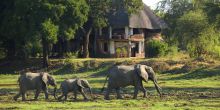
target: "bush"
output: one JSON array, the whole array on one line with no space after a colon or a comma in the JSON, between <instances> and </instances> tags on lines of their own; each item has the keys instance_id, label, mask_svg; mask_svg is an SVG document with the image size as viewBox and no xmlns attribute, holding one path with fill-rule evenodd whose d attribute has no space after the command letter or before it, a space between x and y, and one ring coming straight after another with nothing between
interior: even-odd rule
<instances>
[{"instance_id":1,"label":"bush","mask_svg":"<svg viewBox=\"0 0 220 110\"><path fill-rule=\"evenodd\" d=\"M201 32L199 36L197 36L197 38L192 39L189 43L188 41L187 47L187 51L188 51L190 56L193 57L199 57L207 55L211 56L216 55L217 55L219 51L218 52L219 38L220 38L219 33L218 31L213 28L215 27L207 27L207 29Z\"/></svg>"},{"instance_id":2,"label":"bush","mask_svg":"<svg viewBox=\"0 0 220 110\"><path fill-rule=\"evenodd\" d=\"M176 55L178 52L178 47L173 45L174 46L169 46L167 52L168 55Z\"/></svg>"},{"instance_id":3,"label":"bush","mask_svg":"<svg viewBox=\"0 0 220 110\"><path fill-rule=\"evenodd\" d=\"M116 51L116 57L119 58L122 50L120 49L122 48L117 48Z\"/></svg>"},{"instance_id":4,"label":"bush","mask_svg":"<svg viewBox=\"0 0 220 110\"><path fill-rule=\"evenodd\" d=\"M126 48L124 46L121 50L121 54L122 53L124 57L127 57L128 52Z\"/></svg>"},{"instance_id":5,"label":"bush","mask_svg":"<svg viewBox=\"0 0 220 110\"><path fill-rule=\"evenodd\" d=\"M158 57L166 55L168 49L168 45L164 42L153 40L151 40L148 42L147 43L145 50L146 49L145 53L147 57Z\"/></svg>"}]
</instances>

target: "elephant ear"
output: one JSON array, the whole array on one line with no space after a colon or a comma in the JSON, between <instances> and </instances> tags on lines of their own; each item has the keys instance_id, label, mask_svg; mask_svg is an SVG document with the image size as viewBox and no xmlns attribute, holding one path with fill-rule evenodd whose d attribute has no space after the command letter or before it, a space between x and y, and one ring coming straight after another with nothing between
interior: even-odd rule
<instances>
[{"instance_id":1,"label":"elephant ear","mask_svg":"<svg viewBox=\"0 0 220 110\"><path fill-rule=\"evenodd\" d=\"M148 81L148 74L145 68L145 65L140 65L139 63L136 67L137 72L140 77L146 82Z\"/></svg>"},{"instance_id":2,"label":"elephant ear","mask_svg":"<svg viewBox=\"0 0 220 110\"><path fill-rule=\"evenodd\" d=\"M42 79L42 81L46 84L44 85L48 85L48 74L46 73L41 73Z\"/></svg>"},{"instance_id":3,"label":"elephant ear","mask_svg":"<svg viewBox=\"0 0 220 110\"><path fill-rule=\"evenodd\" d=\"M76 81L78 86L81 86L79 87L84 88L84 86L82 84L82 80L81 79L77 79L77 81Z\"/></svg>"}]
</instances>

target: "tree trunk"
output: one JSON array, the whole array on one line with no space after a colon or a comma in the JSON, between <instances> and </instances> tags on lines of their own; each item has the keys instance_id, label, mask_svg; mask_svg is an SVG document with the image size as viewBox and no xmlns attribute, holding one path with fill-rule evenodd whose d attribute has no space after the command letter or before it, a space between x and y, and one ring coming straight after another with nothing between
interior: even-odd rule
<instances>
[{"instance_id":1,"label":"tree trunk","mask_svg":"<svg viewBox=\"0 0 220 110\"><path fill-rule=\"evenodd\" d=\"M90 27L88 31L86 33L84 37L83 51L83 57L85 58L89 58L89 47L88 49L89 45L89 41L90 35L92 31L92 27Z\"/></svg>"},{"instance_id":2,"label":"tree trunk","mask_svg":"<svg viewBox=\"0 0 220 110\"><path fill-rule=\"evenodd\" d=\"M96 40L98 36L98 32L96 28L95 32L94 43L94 48L93 46L94 52L94 57L97 57L96 53L97 51L97 44Z\"/></svg>"},{"instance_id":3,"label":"tree trunk","mask_svg":"<svg viewBox=\"0 0 220 110\"><path fill-rule=\"evenodd\" d=\"M70 40L65 40L65 53L70 52L71 52L70 45Z\"/></svg>"},{"instance_id":4,"label":"tree trunk","mask_svg":"<svg viewBox=\"0 0 220 110\"><path fill-rule=\"evenodd\" d=\"M42 38L43 54L43 67L46 68L48 67L48 41L47 43L46 39Z\"/></svg>"},{"instance_id":5,"label":"tree trunk","mask_svg":"<svg viewBox=\"0 0 220 110\"><path fill-rule=\"evenodd\" d=\"M65 57L64 56L64 42L62 38L60 38L58 42L59 51L58 54L60 55L57 55L61 58Z\"/></svg>"}]
</instances>

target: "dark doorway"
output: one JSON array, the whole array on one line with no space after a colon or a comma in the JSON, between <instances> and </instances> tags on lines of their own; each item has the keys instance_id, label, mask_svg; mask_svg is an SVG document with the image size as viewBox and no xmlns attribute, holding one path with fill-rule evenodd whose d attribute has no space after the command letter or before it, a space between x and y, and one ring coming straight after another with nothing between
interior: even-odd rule
<instances>
[{"instance_id":1,"label":"dark doorway","mask_svg":"<svg viewBox=\"0 0 220 110\"><path fill-rule=\"evenodd\" d=\"M108 52L108 43L105 42L104 45L104 52Z\"/></svg>"},{"instance_id":2,"label":"dark doorway","mask_svg":"<svg viewBox=\"0 0 220 110\"><path fill-rule=\"evenodd\" d=\"M136 57L136 53L138 53L138 51L139 47L138 42L135 42L131 44L131 57Z\"/></svg>"}]
</instances>

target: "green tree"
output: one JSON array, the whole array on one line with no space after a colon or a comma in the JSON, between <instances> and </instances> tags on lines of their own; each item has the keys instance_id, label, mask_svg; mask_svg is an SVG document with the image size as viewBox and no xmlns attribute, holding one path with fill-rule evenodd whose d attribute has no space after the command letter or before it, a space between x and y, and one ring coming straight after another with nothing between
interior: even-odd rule
<instances>
[{"instance_id":1,"label":"green tree","mask_svg":"<svg viewBox=\"0 0 220 110\"><path fill-rule=\"evenodd\" d=\"M60 7L66 7L65 10L58 11L60 12L62 16L59 18L57 19L60 19L58 23L60 28L58 36L59 40L60 43L61 41L61 45L60 56L63 56L65 52L68 52L68 46L67 42L71 39L73 39L77 30L83 26L86 20L87 22L88 18L88 15L89 7L86 2L85 0L79 0L81 1L74 0L68 1L71 2L72 6L66 1L63 1L63 6ZM74 5L74 9L73 7Z\"/></svg>"},{"instance_id":2,"label":"green tree","mask_svg":"<svg viewBox=\"0 0 220 110\"><path fill-rule=\"evenodd\" d=\"M190 41L187 44L187 51L189 52L190 56L195 57L199 57L203 55L210 55L212 56L216 54L219 54L219 50L215 50L217 46L218 48L219 46L219 41L220 35L219 35L220 33L217 31L216 30L213 26L209 26L211 27L208 27L201 32L200 32L198 37L194 38Z\"/></svg>"},{"instance_id":3,"label":"green tree","mask_svg":"<svg viewBox=\"0 0 220 110\"><path fill-rule=\"evenodd\" d=\"M74 36L76 30L82 26L87 19L88 10L88 6L84 0L79 1L77 0L67 0L63 1L59 0L55 0L51 1L51 0L36 1L24 0L19 0L21 1L16 1L16 4L19 16L20 16L25 19L28 25L27 26L29 30L28 30L26 35L31 36L36 36L41 39L41 41L43 48L43 66L46 67L48 66L48 57L49 51L48 47L49 45L57 42L58 36L63 38L65 39L69 39Z\"/></svg>"},{"instance_id":4,"label":"green tree","mask_svg":"<svg viewBox=\"0 0 220 110\"><path fill-rule=\"evenodd\" d=\"M32 39L25 34L27 31L28 30L27 23L23 17L22 16L18 16L18 13L17 13L15 0L9 0L11 1L6 0L2 0L0 5L1 11L0 16L0 34L1 38L0 40L2 43L2 45L1 45L5 50L7 58L8 59L14 59L17 57L23 58L26 57L25 46L25 44L34 39Z\"/></svg>"},{"instance_id":5,"label":"green tree","mask_svg":"<svg viewBox=\"0 0 220 110\"><path fill-rule=\"evenodd\" d=\"M207 2L207 4L206 2L203 8L202 8L204 11L208 16L209 22L212 23L216 24L217 27L220 27L219 23L220 9L220 3Z\"/></svg>"},{"instance_id":6,"label":"green tree","mask_svg":"<svg viewBox=\"0 0 220 110\"><path fill-rule=\"evenodd\" d=\"M212 51L212 47L213 47L218 44L219 37L217 33L217 31L215 31L215 27L209 24L207 15L201 10L196 10L198 11L191 11L185 14L180 18L178 20L178 27L176 32L178 37L179 37L179 41L183 42L182 43L182 46L185 47L192 57L199 57L202 55Z\"/></svg>"},{"instance_id":7,"label":"green tree","mask_svg":"<svg viewBox=\"0 0 220 110\"><path fill-rule=\"evenodd\" d=\"M89 56L89 52L88 48L89 44L90 35L94 27L95 28L101 28L107 26L107 20L106 15L107 17L107 11L109 8L110 0L87 0L87 4L88 4L90 9L89 12L88 17L87 15L88 21L84 24L83 28L81 28L84 35L83 40L84 41L83 44L83 56L84 58L88 58Z\"/></svg>"},{"instance_id":8,"label":"green tree","mask_svg":"<svg viewBox=\"0 0 220 110\"><path fill-rule=\"evenodd\" d=\"M218 47L218 43L217 42L219 38L218 33L218 29L219 24L218 19L220 11L219 10L219 2L216 2L216 0L164 0L160 2L156 11L157 12L164 17L165 21L169 26L169 28L163 31L163 34L165 34L166 41L170 44L175 43L173 44L178 44L179 47L183 50L187 50L190 54L192 56L196 56L194 57L201 56L202 54L213 53L213 49L210 48L212 47ZM211 40L206 40L209 38ZM209 41L210 43L207 42Z\"/></svg>"},{"instance_id":9,"label":"green tree","mask_svg":"<svg viewBox=\"0 0 220 110\"><path fill-rule=\"evenodd\" d=\"M161 14L162 19L166 22L169 28L163 30L163 34L167 42L171 45L176 45L178 44L178 40L175 34L174 34L176 31L177 26L178 28L177 21L184 13L185 13L191 10L192 10L193 6L190 2L190 0L163 0L159 2L156 10L155 10L160 16Z\"/></svg>"}]
</instances>

